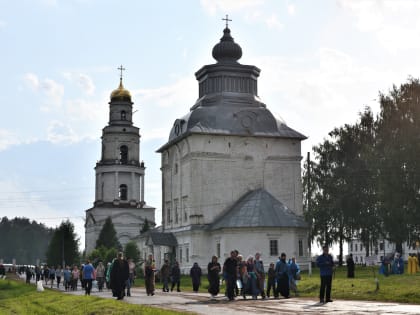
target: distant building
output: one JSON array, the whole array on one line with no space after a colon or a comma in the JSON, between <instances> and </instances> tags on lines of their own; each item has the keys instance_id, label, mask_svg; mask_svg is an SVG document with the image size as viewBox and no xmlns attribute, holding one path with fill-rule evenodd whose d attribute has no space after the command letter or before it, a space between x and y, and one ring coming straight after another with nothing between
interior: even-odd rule
<instances>
[{"instance_id":1,"label":"distant building","mask_svg":"<svg viewBox=\"0 0 420 315\"><path fill-rule=\"evenodd\" d=\"M97 239L107 217L111 217L120 243L124 245L130 240L138 236L146 218L153 227L155 220L155 208L147 205L144 199L144 184L145 168L144 163L140 161L140 139L139 128L133 126L132 117L132 105L131 96L128 90L124 89L121 77L119 87L110 94L110 112L108 125L103 128L102 137L102 147L101 158L96 164L95 170L96 176L94 206L86 211L85 235L86 253L90 252L95 248Z\"/></svg>"},{"instance_id":2,"label":"distant building","mask_svg":"<svg viewBox=\"0 0 420 315\"><path fill-rule=\"evenodd\" d=\"M261 70L257 67L238 63L243 51L230 35L230 29L226 27L220 41L213 49L213 56L218 63L204 66L195 74L199 84L199 98L184 117L175 120L167 142L157 150L161 155L162 185L162 227L148 232L139 243L145 256L147 251L153 253L159 267L164 258L177 259L184 273L196 262L203 267L210 261L212 255L218 255L222 263L234 248L245 256L261 252L265 264L276 261L281 253L285 252L288 257L295 256L304 268L310 262L308 245L308 226L302 215L301 143L306 137L291 128L283 121L273 115L259 98L257 80Z\"/></svg>"},{"instance_id":3,"label":"distant building","mask_svg":"<svg viewBox=\"0 0 420 315\"><path fill-rule=\"evenodd\" d=\"M383 239L373 244L370 250L370 256L377 256L379 263L384 257L388 257L391 255L395 254L396 250L396 244ZM353 259L356 264L366 264L366 249L360 239L352 239L348 244L348 254L353 253ZM408 261L408 254L413 252L417 253L416 249L410 249L407 243L403 243L403 256L404 261Z\"/></svg>"}]
</instances>

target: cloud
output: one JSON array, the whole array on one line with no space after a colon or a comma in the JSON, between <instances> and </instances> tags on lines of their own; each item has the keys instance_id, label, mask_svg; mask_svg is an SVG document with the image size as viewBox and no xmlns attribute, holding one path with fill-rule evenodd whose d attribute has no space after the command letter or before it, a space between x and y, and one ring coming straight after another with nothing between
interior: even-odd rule
<instances>
[{"instance_id":1,"label":"cloud","mask_svg":"<svg viewBox=\"0 0 420 315\"><path fill-rule=\"evenodd\" d=\"M413 49L420 49L420 42L414 39L420 38L420 22L418 18L420 11L420 2L413 0L400 1L386 0L382 1L374 0L356 0L350 1L342 0L338 0L337 3L340 9L347 11L352 18L355 28L362 32L370 33L388 52L395 54L402 51L409 51Z\"/></svg>"},{"instance_id":2,"label":"cloud","mask_svg":"<svg viewBox=\"0 0 420 315\"><path fill-rule=\"evenodd\" d=\"M288 14L291 16L294 16L296 12L296 8L295 5L291 4L290 3L287 7Z\"/></svg>"},{"instance_id":3,"label":"cloud","mask_svg":"<svg viewBox=\"0 0 420 315\"><path fill-rule=\"evenodd\" d=\"M47 140L54 144L62 143L67 144L65 143L69 144L77 142L80 140L79 138L72 128L72 127L62 122L56 120L50 122L47 128Z\"/></svg>"},{"instance_id":4,"label":"cloud","mask_svg":"<svg viewBox=\"0 0 420 315\"><path fill-rule=\"evenodd\" d=\"M30 73L26 73L23 77L24 82L28 87L34 91L36 91L39 89L40 85L39 79L38 78L36 74Z\"/></svg>"},{"instance_id":5,"label":"cloud","mask_svg":"<svg viewBox=\"0 0 420 315\"><path fill-rule=\"evenodd\" d=\"M21 142L16 134L8 130L0 129L0 151L3 151L7 149L11 146L20 144Z\"/></svg>"},{"instance_id":6,"label":"cloud","mask_svg":"<svg viewBox=\"0 0 420 315\"><path fill-rule=\"evenodd\" d=\"M62 104L62 100L64 95L64 86L51 79L47 78L42 80L40 80L36 74L32 73L27 73L23 76L23 80L26 86L27 86L32 90L36 92L42 92L45 97L44 103L41 107L41 110L45 112L50 112L60 108Z\"/></svg>"},{"instance_id":7,"label":"cloud","mask_svg":"<svg viewBox=\"0 0 420 315\"><path fill-rule=\"evenodd\" d=\"M272 14L271 16L267 18L265 22L268 27L268 28L272 29L281 30L279 31L283 30L284 26L279 20L277 16L278 15Z\"/></svg>"},{"instance_id":8,"label":"cloud","mask_svg":"<svg viewBox=\"0 0 420 315\"><path fill-rule=\"evenodd\" d=\"M264 0L228 0L230 1L222 0L200 0L201 5L208 14L213 15L219 12L226 14L226 12L233 12L241 10L245 8L254 8L264 4Z\"/></svg>"},{"instance_id":9,"label":"cloud","mask_svg":"<svg viewBox=\"0 0 420 315\"><path fill-rule=\"evenodd\" d=\"M86 95L94 95L95 91L95 86L91 77L86 74L82 73L76 73L67 72L63 73L63 75L66 79L73 83L76 83Z\"/></svg>"},{"instance_id":10,"label":"cloud","mask_svg":"<svg viewBox=\"0 0 420 315\"><path fill-rule=\"evenodd\" d=\"M148 140L157 139L167 139L170 130L175 119L187 114L189 109L195 102L197 98L198 82L191 76L179 79L172 84L153 89L140 89L132 91L134 103L139 106L139 112L135 114L134 118L140 117L140 123L138 124L142 129L142 139ZM158 120L150 119L150 117L159 117Z\"/></svg>"}]
</instances>

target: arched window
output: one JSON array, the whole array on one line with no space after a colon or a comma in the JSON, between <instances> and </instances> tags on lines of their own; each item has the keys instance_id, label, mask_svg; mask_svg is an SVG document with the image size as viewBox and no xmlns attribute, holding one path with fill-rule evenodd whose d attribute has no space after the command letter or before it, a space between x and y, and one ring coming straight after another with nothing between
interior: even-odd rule
<instances>
[{"instance_id":1,"label":"arched window","mask_svg":"<svg viewBox=\"0 0 420 315\"><path fill-rule=\"evenodd\" d=\"M127 185L123 184L121 186L120 184L119 191L119 199L122 200L127 200Z\"/></svg>"},{"instance_id":2,"label":"arched window","mask_svg":"<svg viewBox=\"0 0 420 315\"><path fill-rule=\"evenodd\" d=\"M128 147L124 145L123 144L120 148L120 160L121 164L127 164L128 162Z\"/></svg>"},{"instance_id":3,"label":"arched window","mask_svg":"<svg viewBox=\"0 0 420 315\"><path fill-rule=\"evenodd\" d=\"M126 120L126 112L125 111L121 111L121 120Z\"/></svg>"}]
</instances>

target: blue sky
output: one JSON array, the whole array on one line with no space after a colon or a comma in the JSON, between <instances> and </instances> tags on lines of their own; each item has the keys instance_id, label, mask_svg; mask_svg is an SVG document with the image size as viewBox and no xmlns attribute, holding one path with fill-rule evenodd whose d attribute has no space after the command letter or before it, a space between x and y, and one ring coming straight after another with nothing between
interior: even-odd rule
<instances>
[{"instance_id":1,"label":"blue sky","mask_svg":"<svg viewBox=\"0 0 420 315\"><path fill-rule=\"evenodd\" d=\"M227 14L233 20L230 24L232 35L244 50L240 63L256 65L262 70L259 82L259 95L271 111L281 116L288 125L308 136L302 147L303 156L335 127L354 122L358 114L367 105L378 111L376 99L379 91L387 92L395 84L400 84L410 76L420 77L420 1L330 0L321 1L207 0L160 1L94 0L26 0L14 1L0 0L0 87L0 216L25 216L54 227L67 218L74 222L84 248L83 212L94 202L94 166L100 155L101 129L107 124L109 95L118 85L119 74L117 67L121 64L125 66L124 86L132 92L135 111L134 122L141 132L141 158L146 163L146 203L157 208L156 221L161 222L160 156L154 151L165 143L174 120L187 113L198 97L198 85L193 74L202 66L214 62L210 52L222 35L224 23L221 19Z\"/></svg>"}]
</instances>

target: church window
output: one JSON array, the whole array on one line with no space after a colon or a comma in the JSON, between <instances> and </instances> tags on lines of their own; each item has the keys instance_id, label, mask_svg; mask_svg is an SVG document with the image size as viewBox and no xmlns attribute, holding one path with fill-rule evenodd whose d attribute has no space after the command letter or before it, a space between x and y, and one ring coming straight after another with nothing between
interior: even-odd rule
<instances>
[{"instance_id":1,"label":"church window","mask_svg":"<svg viewBox=\"0 0 420 315\"><path fill-rule=\"evenodd\" d=\"M127 200L127 185L123 184L121 186L120 184L119 191L119 199L122 200Z\"/></svg>"},{"instance_id":2,"label":"church window","mask_svg":"<svg viewBox=\"0 0 420 315\"><path fill-rule=\"evenodd\" d=\"M382 241L379 245L380 250L384 250L384 244Z\"/></svg>"},{"instance_id":3,"label":"church window","mask_svg":"<svg viewBox=\"0 0 420 315\"><path fill-rule=\"evenodd\" d=\"M363 244L360 244L360 251L363 251Z\"/></svg>"},{"instance_id":4,"label":"church window","mask_svg":"<svg viewBox=\"0 0 420 315\"><path fill-rule=\"evenodd\" d=\"M217 243L216 246L216 255L219 259L220 258L221 250L220 243Z\"/></svg>"},{"instance_id":5,"label":"church window","mask_svg":"<svg viewBox=\"0 0 420 315\"><path fill-rule=\"evenodd\" d=\"M171 223L171 212L170 208L167 208L167 222L168 224Z\"/></svg>"},{"instance_id":6,"label":"church window","mask_svg":"<svg viewBox=\"0 0 420 315\"><path fill-rule=\"evenodd\" d=\"M186 261L188 264L189 260L189 245L187 245L186 250Z\"/></svg>"},{"instance_id":7,"label":"church window","mask_svg":"<svg viewBox=\"0 0 420 315\"><path fill-rule=\"evenodd\" d=\"M179 248L179 262L182 263L182 257L183 259L182 255L183 253L182 252L182 248Z\"/></svg>"},{"instance_id":8,"label":"church window","mask_svg":"<svg viewBox=\"0 0 420 315\"><path fill-rule=\"evenodd\" d=\"M350 243L350 252L353 252L353 243Z\"/></svg>"},{"instance_id":9,"label":"church window","mask_svg":"<svg viewBox=\"0 0 420 315\"><path fill-rule=\"evenodd\" d=\"M122 145L120 148L120 160L121 164L127 164L128 162L128 147L126 145Z\"/></svg>"},{"instance_id":10,"label":"church window","mask_svg":"<svg viewBox=\"0 0 420 315\"><path fill-rule=\"evenodd\" d=\"M360 260L360 262L363 263L363 257L361 255Z\"/></svg>"},{"instance_id":11,"label":"church window","mask_svg":"<svg viewBox=\"0 0 420 315\"><path fill-rule=\"evenodd\" d=\"M126 120L126 112L125 111L121 111L121 120Z\"/></svg>"},{"instance_id":12,"label":"church window","mask_svg":"<svg viewBox=\"0 0 420 315\"><path fill-rule=\"evenodd\" d=\"M174 209L175 207L174 216L175 224L178 224L179 219L178 206L178 199L174 199Z\"/></svg>"},{"instance_id":13,"label":"church window","mask_svg":"<svg viewBox=\"0 0 420 315\"><path fill-rule=\"evenodd\" d=\"M357 253L358 249L358 244L355 244L355 250Z\"/></svg>"},{"instance_id":14,"label":"church window","mask_svg":"<svg viewBox=\"0 0 420 315\"><path fill-rule=\"evenodd\" d=\"M278 240L270 240L270 256L278 256Z\"/></svg>"},{"instance_id":15,"label":"church window","mask_svg":"<svg viewBox=\"0 0 420 315\"><path fill-rule=\"evenodd\" d=\"M179 164L175 163L174 168L174 174L177 174L178 172L178 165Z\"/></svg>"},{"instance_id":16,"label":"church window","mask_svg":"<svg viewBox=\"0 0 420 315\"><path fill-rule=\"evenodd\" d=\"M299 255L300 257L303 256L303 240L301 239L299 239L298 245Z\"/></svg>"},{"instance_id":17,"label":"church window","mask_svg":"<svg viewBox=\"0 0 420 315\"><path fill-rule=\"evenodd\" d=\"M355 257L355 262L358 263L358 256Z\"/></svg>"}]
</instances>

